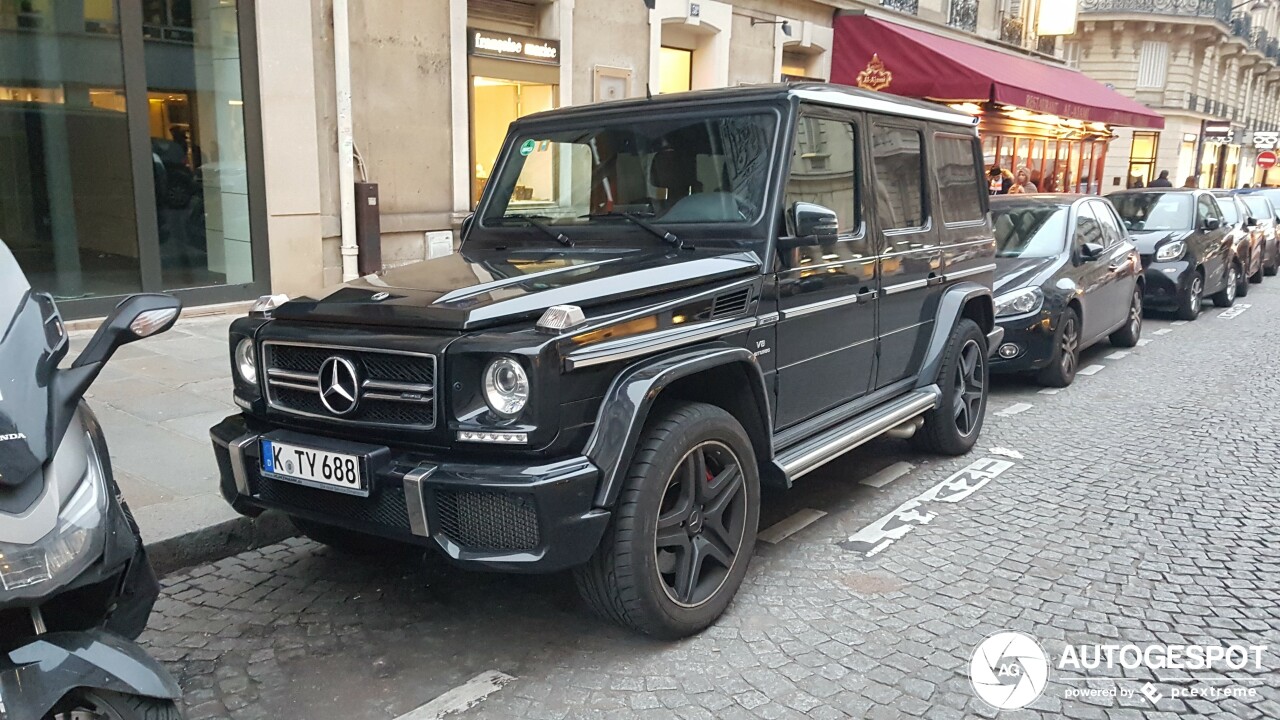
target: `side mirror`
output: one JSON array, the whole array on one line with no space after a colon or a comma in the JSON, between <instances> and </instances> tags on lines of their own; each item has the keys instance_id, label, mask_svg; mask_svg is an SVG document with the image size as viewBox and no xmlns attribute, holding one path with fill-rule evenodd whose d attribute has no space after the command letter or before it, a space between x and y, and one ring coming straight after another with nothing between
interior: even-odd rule
<instances>
[{"instance_id":1,"label":"side mirror","mask_svg":"<svg viewBox=\"0 0 1280 720\"><path fill-rule=\"evenodd\" d=\"M1080 249L1081 259L1086 262L1094 261L1100 258L1103 253L1105 248L1101 244L1095 243L1084 243Z\"/></svg>"},{"instance_id":2,"label":"side mirror","mask_svg":"<svg viewBox=\"0 0 1280 720\"><path fill-rule=\"evenodd\" d=\"M465 241L469 235L471 229L475 221L475 214L471 213L462 220L459 237L461 241Z\"/></svg>"},{"instance_id":3,"label":"side mirror","mask_svg":"<svg viewBox=\"0 0 1280 720\"><path fill-rule=\"evenodd\" d=\"M1258 222L1257 218L1251 216L1246 219L1246 226L1251 228L1257 226Z\"/></svg>"},{"instance_id":4,"label":"side mirror","mask_svg":"<svg viewBox=\"0 0 1280 720\"><path fill-rule=\"evenodd\" d=\"M793 237L780 239L780 246L789 248L818 245L837 241L839 227L838 216L833 210L817 204L805 202L796 202L788 211L789 224L794 230Z\"/></svg>"},{"instance_id":5,"label":"side mirror","mask_svg":"<svg viewBox=\"0 0 1280 720\"><path fill-rule=\"evenodd\" d=\"M1208 217L1203 220L1202 227L1205 231L1211 231L1219 229L1221 222L1219 218L1213 217Z\"/></svg>"},{"instance_id":6,"label":"side mirror","mask_svg":"<svg viewBox=\"0 0 1280 720\"><path fill-rule=\"evenodd\" d=\"M161 333L169 329L176 322L182 306L179 300L168 294L137 294L129 297L122 301L102 324L72 365L72 369L105 363L119 347L125 344Z\"/></svg>"}]
</instances>

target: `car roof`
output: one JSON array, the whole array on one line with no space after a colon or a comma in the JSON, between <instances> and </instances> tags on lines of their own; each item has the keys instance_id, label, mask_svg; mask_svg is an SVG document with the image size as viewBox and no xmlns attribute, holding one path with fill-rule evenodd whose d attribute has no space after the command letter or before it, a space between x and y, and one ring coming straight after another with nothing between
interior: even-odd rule
<instances>
[{"instance_id":1,"label":"car roof","mask_svg":"<svg viewBox=\"0 0 1280 720\"><path fill-rule=\"evenodd\" d=\"M649 111L664 108L692 107L730 102L798 100L804 102L914 118L975 128L978 122L977 118L935 103L830 83L771 83L656 95L650 97L632 98L550 110L526 116L517 122L564 118L587 117L598 113L631 112L642 109Z\"/></svg>"}]
</instances>

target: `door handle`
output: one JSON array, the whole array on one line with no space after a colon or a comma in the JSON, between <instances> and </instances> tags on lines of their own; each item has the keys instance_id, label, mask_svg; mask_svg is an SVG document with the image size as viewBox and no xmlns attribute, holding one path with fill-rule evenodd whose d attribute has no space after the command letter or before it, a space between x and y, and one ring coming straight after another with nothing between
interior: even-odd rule
<instances>
[{"instance_id":1,"label":"door handle","mask_svg":"<svg viewBox=\"0 0 1280 720\"><path fill-rule=\"evenodd\" d=\"M945 282L945 278L941 275L931 272L927 278L926 287L930 287L939 285Z\"/></svg>"},{"instance_id":2,"label":"door handle","mask_svg":"<svg viewBox=\"0 0 1280 720\"><path fill-rule=\"evenodd\" d=\"M857 302L865 302L873 300L878 297L878 292L875 290L868 290L864 288L854 295L856 296Z\"/></svg>"}]
</instances>

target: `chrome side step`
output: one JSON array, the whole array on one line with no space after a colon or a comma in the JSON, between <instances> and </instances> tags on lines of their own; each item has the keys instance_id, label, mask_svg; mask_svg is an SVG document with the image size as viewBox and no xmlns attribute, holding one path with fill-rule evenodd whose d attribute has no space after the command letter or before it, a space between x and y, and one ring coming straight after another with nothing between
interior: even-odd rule
<instances>
[{"instance_id":1,"label":"chrome side step","mask_svg":"<svg viewBox=\"0 0 1280 720\"><path fill-rule=\"evenodd\" d=\"M845 453L913 419L936 406L940 393L935 385L929 388L913 391L896 400L819 434L808 440L778 454L776 461L786 474L788 480L793 480L824 465Z\"/></svg>"}]
</instances>

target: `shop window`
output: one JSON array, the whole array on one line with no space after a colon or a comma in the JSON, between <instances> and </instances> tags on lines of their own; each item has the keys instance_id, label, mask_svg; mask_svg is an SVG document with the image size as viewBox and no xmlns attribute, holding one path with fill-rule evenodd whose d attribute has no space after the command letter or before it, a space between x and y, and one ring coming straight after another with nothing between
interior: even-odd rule
<instances>
[{"instance_id":1,"label":"shop window","mask_svg":"<svg viewBox=\"0 0 1280 720\"><path fill-rule=\"evenodd\" d=\"M975 161L973 140L969 137L940 134L935 134L934 145L936 153L935 168L941 213L944 221L950 223L978 220L982 217L981 185L975 181Z\"/></svg>"},{"instance_id":2,"label":"shop window","mask_svg":"<svg viewBox=\"0 0 1280 720\"><path fill-rule=\"evenodd\" d=\"M473 172L473 203L478 201L492 170L492 164L496 158L511 122L528 114L549 110L555 107L557 86L545 83L526 82L487 77L472 76L473 110L471 116L474 165ZM549 200L554 166L547 155L540 155L531 162L529 178L538 178L515 189L515 200L528 201Z\"/></svg>"},{"instance_id":3,"label":"shop window","mask_svg":"<svg viewBox=\"0 0 1280 720\"><path fill-rule=\"evenodd\" d=\"M1161 89L1165 86L1168 63L1168 43L1157 41L1144 41L1140 47L1137 89Z\"/></svg>"},{"instance_id":4,"label":"shop window","mask_svg":"<svg viewBox=\"0 0 1280 720\"><path fill-rule=\"evenodd\" d=\"M1159 136L1159 132L1134 132L1129 160L1128 187L1141 187L1149 185L1156 175L1155 165Z\"/></svg>"},{"instance_id":5,"label":"shop window","mask_svg":"<svg viewBox=\"0 0 1280 720\"><path fill-rule=\"evenodd\" d=\"M688 92L692 87L693 50L665 46L661 46L660 50L659 67L659 93Z\"/></svg>"},{"instance_id":6,"label":"shop window","mask_svg":"<svg viewBox=\"0 0 1280 720\"><path fill-rule=\"evenodd\" d=\"M921 133L915 129L879 126L873 136L873 164L876 178L874 191L881 229L888 230L923 227L925 223L925 210L922 170Z\"/></svg>"}]
</instances>

